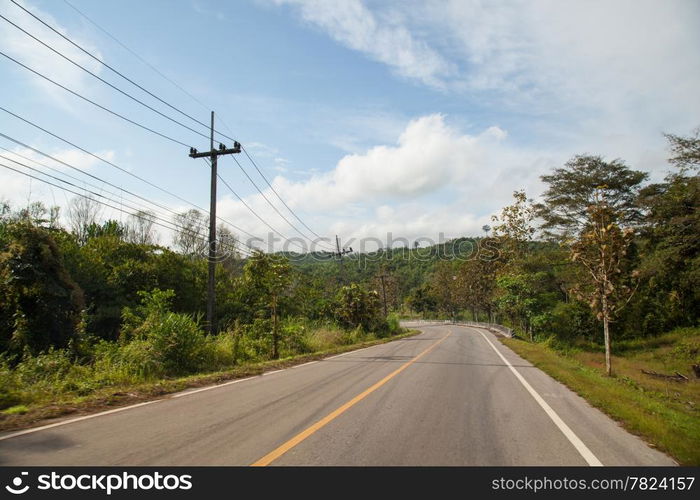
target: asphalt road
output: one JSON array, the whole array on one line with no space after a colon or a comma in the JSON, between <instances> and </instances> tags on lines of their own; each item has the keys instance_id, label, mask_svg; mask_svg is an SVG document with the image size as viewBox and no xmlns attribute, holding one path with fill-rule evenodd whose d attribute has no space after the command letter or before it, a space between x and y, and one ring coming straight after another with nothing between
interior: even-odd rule
<instances>
[{"instance_id":1,"label":"asphalt road","mask_svg":"<svg viewBox=\"0 0 700 500\"><path fill-rule=\"evenodd\" d=\"M420 335L224 385L183 392L146 404L88 418L65 420L51 427L25 433L0 435L0 465L442 465L674 465L674 460L655 450L501 344L490 332L452 325L424 326Z\"/></svg>"}]
</instances>

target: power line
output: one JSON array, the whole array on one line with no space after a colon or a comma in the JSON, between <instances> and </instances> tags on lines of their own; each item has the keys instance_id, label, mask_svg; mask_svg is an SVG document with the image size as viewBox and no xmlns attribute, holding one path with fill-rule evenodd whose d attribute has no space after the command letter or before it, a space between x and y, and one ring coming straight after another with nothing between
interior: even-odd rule
<instances>
[{"instance_id":1,"label":"power line","mask_svg":"<svg viewBox=\"0 0 700 500\"><path fill-rule=\"evenodd\" d=\"M233 157L234 161L235 161L239 168L253 185L258 192L273 209L283 220L299 234L305 239L309 241L313 244L316 243L306 236L294 225L274 206L269 199L261 190L241 165L235 157Z\"/></svg>"},{"instance_id":2,"label":"power line","mask_svg":"<svg viewBox=\"0 0 700 500\"><path fill-rule=\"evenodd\" d=\"M53 27L45 21L24 7L14 0L11 0L14 4L55 33L64 39L84 53L99 63L162 103L186 117L207 128L207 124L199 120L188 114L159 97L99 58ZM144 62L141 58L105 30L100 27L93 21L66 0L66 3L84 17L133 54ZM159 71L147 63L151 67L160 74ZM165 75L160 75L167 79ZM171 81L172 84L178 85ZM184 89L180 89L187 93ZM234 140L232 137L228 139ZM190 95L194 100L194 97Z\"/></svg>"},{"instance_id":3,"label":"power line","mask_svg":"<svg viewBox=\"0 0 700 500\"><path fill-rule=\"evenodd\" d=\"M189 148L189 145L185 143L155 130L145 125L141 124L114 111L84 96L77 92L72 90L41 73L33 69L5 53L0 50L0 55L1 55L41 78L53 84L79 98L111 114L120 118L125 121L141 128L170 141Z\"/></svg>"},{"instance_id":4,"label":"power line","mask_svg":"<svg viewBox=\"0 0 700 500\"><path fill-rule=\"evenodd\" d=\"M153 220L145 216L140 216L134 213L128 212L121 208L113 206L84 194L72 190L43 179L21 171L10 166L0 163L0 166L20 174L26 176L75 195L94 200L96 202L118 211L140 218L147 220ZM115 200L112 200L99 193L88 190L83 190L95 196L106 199L113 202ZM78 189L82 189L81 187L64 180L58 179L59 181L72 186ZM173 231L176 227L168 227L161 223L154 222L152 223ZM51 177L50 175L43 173L42 174ZM29 167L32 170L36 171L36 169Z\"/></svg>"},{"instance_id":5,"label":"power line","mask_svg":"<svg viewBox=\"0 0 700 500\"><path fill-rule=\"evenodd\" d=\"M12 112L1 106L1 110L55 138L104 163L156 189L203 212L208 213L205 209L180 196L157 185L100 156L85 149L70 141L51 132L35 123ZM39 150L24 143L8 136L0 133L1 136L33 151L60 163L64 163ZM223 218L217 217L216 219L228 225L234 229L252 238L257 238L257 237ZM91 176L102 182L107 182L86 172L86 175ZM140 195L133 195L143 199ZM170 212L171 209L163 207ZM116 188L128 192L118 187ZM245 245L252 249L249 245Z\"/></svg>"},{"instance_id":6,"label":"power line","mask_svg":"<svg viewBox=\"0 0 700 500\"><path fill-rule=\"evenodd\" d=\"M162 99L94 55L57 30L42 19L15 1L11 0L15 5L87 55L148 94L177 112L204 126L205 124ZM181 126L204 137L208 136L178 121L136 98L97 75L50 46L8 19L1 15L0 16L6 21L39 43L50 49L55 53L112 88L152 111ZM5 54L0 52L4 56L26 69L82 99L126 121L181 145L188 146L182 142L154 130L111 110L73 91ZM246 156L276 196L302 225L325 244L324 238L313 231L288 205L274 188L247 151L244 149ZM305 235L284 216L269 200L243 168L238 161L236 163L271 207L298 233L310 242L316 243ZM103 31L134 55L145 62L140 56L120 42L116 38L100 27L67 1L68 5ZM149 64L149 66L169 81L177 86L191 97L198 101L181 87L160 72L156 68ZM233 138L215 130L218 135L234 140Z\"/></svg>"},{"instance_id":7,"label":"power line","mask_svg":"<svg viewBox=\"0 0 700 500\"><path fill-rule=\"evenodd\" d=\"M75 61L59 51L55 49L45 42L30 33L18 25L1 14L0 17L1 18L34 40L69 62L120 93L141 105L176 124L181 126L193 132L206 138L207 136L199 131L188 126L156 109L114 85Z\"/></svg>"},{"instance_id":8,"label":"power line","mask_svg":"<svg viewBox=\"0 0 700 500\"><path fill-rule=\"evenodd\" d=\"M122 193L120 194L104 189L104 187L96 185L57 169L37 160L28 157L0 146L0 150L6 151L19 157L27 161L29 161L49 170L56 173L82 183L87 186L100 190L113 196L123 196L123 193L129 193L128 191L120 187L117 187ZM149 205L132 200L129 200L130 203L138 205L140 209L148 210L155 213L159 213ZM1 154L0 153L0 158L10 161L28 168L32 168L23 163ZM112 184L100 179L104 183L116 187ZM158 206L160 205L150 202L148 203ZM176 212L168 210L166 206L166 210L176 214ZM76 169L83 173L83 171L74 167Z\"/></svg>"},{"instance_id":9,"label":"power line","mask_svg":"<svg viewBox=\"0 0 700 500\"><path fill-rule=\"evenodd\" d=\"M325 242L325 239L312 230L288 205L278 193L274 188L267 178L263 173L256 163L248 153L246 149L243 146L242 149L246 156L253 165L257 171L264 180L268 186L276 196L293 216L312 234L321 240Z\"/></svg>"},{"instance_id":10,"label":"power line","mask_svg":"<svg viewBox=\"0 0 700 500\"><path fill-rule=\"evenodd\" d=\"M121 199L120 205L125 206L134 212L127 212L120 210L122 212L138 218L151 220L155 225L157 220L163 221L160 226L170 230L179 232L188 231L188 228L164 218L157 213L149 209L148 211L141 211L143 207L135 207L125 203ZM1 154L0 157L37 173L41 175L49 177L58 181L76 188L81 189L94 195L105 199L113 203L118 203L113 199L108 197L103 194L92 191L61 178L47 173L18 161L7 157ZM1 165L11 169L13 168L3 164ZM118 196L114 193L108 193L114 196ZM32 176L30 176L35 179L42 180ZM83 181L74 178L74 180ZM53 186L60 187L50 183ZM140 213L142 212L151 212L149 213ZM246 255L250 255L249 251ZM117 208L110 206L112 208Z\"/></svg>"},{"instance_id":11,"label":"power line","mask_svg":"<svg viewBox=\"0 0 700 500\"><path fill-rule=\"evenodd\" d=\"M51 178L63 183L81 190L81 186L79 186L59 177L52 175L18 161L10 159L0 155L0 157L4 158L12 162L37 173ZM114 200L94 191L82 187L82 189L96 196L99 196L113 202ZM164 223L171 224L169 220L160 218L155 214L153 214L153 218L163 221ZM173 224L174 228L169 229L185 229L185 228L176 224ZM125 205L130 209L138 212L138 209L129 205ZM3 164L3 166L7 166Z\"/></svg>"},{"instance_id":12,"label":"power line","mask_svg":"<svg viewBox=\"0 0 700 500\"><path fill-rule=\"evenodd\" d=\"M193 100L202 106L205 110L209 111L210 107L206 105L185 89L174 81L168 77L154 66L131 49L109 32L68 1L69 0L64 0L65 3L97 28L130 53L144 64Z\"/></svg>"},{"instance_id":13,"label":"power line","mask_svg":"<svg viewBox=\"0 0 700 500\"><path fill-rule=\"evenodd\" d=\"M227 182L219 174L218 177L222 182L239 200L249 211L265 225L276 234L286 241L292 243L296 245L300 248L305 251L306 249L302 245L287 238L281 233L273 227L266 221L251 207L247 204L241 196L237 194Z\"/></svg>"},{"instance_id":14,"label":"power line","mask_svg":"<svg viewBox=\"0 0 700 500\"><path fill-rule=\"evenodd\" d=\"M0 136L17 144L65 166L79 172L100 182L102 182L131 195L159 207L160 208L169 211L174 214L178 214L176 212L163 205L148 200L148 199L130 191L115 185L68 163L64 161L54 157L5 134L0 132Z\"/></svg>"},{"instance_id":15,"label":"power line","mask_svg":"<svg viewBox=\"0 0 700 500\"><path fill-rule=\"evenodd\" d=\"M51 26L43 20L22 6L14 0L10 0L17 6L77 48L84 53L148 94L169 107L203 126L207 128L207 124L193 117L154 94L122 73L92 54L74 41ZM106 30L66 0L64 0L65 3L83 17L107 35L130 53L148 66L162 77L175 86L199 104L206 108L207 106L171 79L166 76L154 66L148 62ZM242 148L246 156L253 165L256 170L275 195L283 204L287 209L308 231L325 244L325 239L310 228L289 206L274 188L270 182L258 166L246 149ZM219 131L214 128L214 132L223 137L235 141L236 139ZM294 229L298 232L306 239L309 239L295 228ZM195 132L206 138L207 136L200 132ZM227 129L229 127L224 123ZM149 109L153 109L148 105ZM175 122L182 125L180 122Z\"/></svg>"},{"instance_id":16,"label":"power line","mask_svg":"<svg viewBox=\"0 0 700 500\"><path fill-rule=\"evenodd\" d=\"M259 220L272 231L279 236L285 241L296 245L304 251L306 251L306 249L298 243L291 240L286 237L265 220L251 207L244 200L230 185L221 175L217 173L217 177L246 208ZM203 159L208 163L211 161L205 157ZM247 233L247 234L255 238L256 237Z\"/></svg>"},{"instance_id":17,"label":"power line","mask_svg":"<svg viewBox=\"0 0 700 500\"><path fill-rule=\"evenodd\" d=\"M0 162L0 166L30 178L78 196L88 199L112 209L137 218L148 221L158 226L171 231L187 230L187 228L180 226L169 221L152 216L152 214L145 214L141 213L137 210L134 212L129 212L121 208L99 200L56 184L46 180L21 171ZM84 189L76 185L64 180L45 173L31 167L23 165L31 170L55 179L78 189L82 189L86 192L114 203L114 200L93 191ZM253 254L240 248L235 249L248 257ZM198 237L197 239L206 243L206 238ZM157 222L153 219L158 219L164 222ZM133 210L133 206L128 208Z\"/></svg>"},{"instance_id":18,"label":"power line","mask_svg":"<svg viewBox=\"0 0 700 500\"><path fill-rule=\"evenodd\" d=\"M255 168L259 175L263 178L265 182L276 196L283 204L287 209L309 232L319 239L322 244L326 246L327 249L333 250L332 245L326 243L326 238L319 235L310 228L288 205L275 189L254 160L253 159L244 146L241 146L242 151L243 151L248 159ZM227 129L233 134L233 132L224 120L224 119L220 117L220 120ZM302 234L304 238L310 241L307 237ZM259 188L256 190L262 194ZM240 165L239 163L239 168L243 168ZM251 182L255 185L252 180L251 178ZM297 228L294 229L299 232Z\"/></svg>"},{"instance_id":19,"label":"power line","mask_svg":"<svg viewBox=\"0 0 700 500\"><path fill-rule=\"evenodd\" d=\"M85 149L70 141L55 134L33 122L16 114L1 106L0 107L1 110L43 132L65 143L96 159L138 180L147 184L152 187L157 189L162 192L187 204L203 210L202 208L197 206L185 199L133 173L126 169L121 167L110 161ZM49 156L32 147L13 139L9 139L44 156Z\"/></svg>"}]
</instances>

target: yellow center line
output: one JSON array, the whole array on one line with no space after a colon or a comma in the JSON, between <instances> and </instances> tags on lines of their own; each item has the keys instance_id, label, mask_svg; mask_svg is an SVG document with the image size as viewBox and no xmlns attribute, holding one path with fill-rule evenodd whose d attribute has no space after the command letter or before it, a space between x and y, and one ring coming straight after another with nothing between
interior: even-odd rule
<instances>
[{"instance_id":1,"label":"yellow center line","mask_svg":"<svg viewBox=\"0 0 700 500\"><path fill-rule=\"evenodd\" d=\"M252 464L250 466L266 466L309 437L332 421L354 405L379 388L429 352L452 334L449 331L445 336L424 350L416 356L388 375L332 412L269 453Z\"/></svg>"}]
</instances>

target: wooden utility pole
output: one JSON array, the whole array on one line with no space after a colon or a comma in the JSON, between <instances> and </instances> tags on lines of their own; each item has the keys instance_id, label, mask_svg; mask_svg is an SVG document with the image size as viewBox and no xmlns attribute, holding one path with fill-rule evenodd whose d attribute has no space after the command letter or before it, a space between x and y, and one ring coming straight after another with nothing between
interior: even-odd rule
<instances>
[{"instance_id":1,"label":"wooden utility pole","mask_svg":"<svg viewBox=\"0 0 700 500\"><path fill-rule=\"evenodd\" d=\"M343 257L344 255L352 252L353 251L351 247L348 249L341 249L340 239L336 234L336 251L335 256L338 257L339 261L340 270L341 278L344 278Z\"/></svg>"},{"instance_id":2,"label":"wooden utility pole","mask_svg":"<svg viewBox=\"0 0 700 500\"><path fill-rule=\"evenodd\" d=\"M386 275L382 272L383 273L379 276L381 281L383 298L383 305L384 317L387 317L388 314L387 309L387 303L386 292L385 281Z\"/></svg>"},{"instance_id":3,"label":"wooden utility pole","mask_svg":"<svg viewBox=\"0 0 700 500\"><path fill-rule=\"evenodd\" d=\"M228 149L220 142L218 150L214 150L214 110L211 114L210 145L210 151L200 153L194 148L190 148L190 152L189 156L192 158L209 158L211 165L211 176L210 199L208 251L208 276L207 299L207 308L206 317L208 333L212 334L216 333L215 303L215 273L217 256L216 235L217 168L217 158L221 155L241 153L241 145L236 141L234 141L234 148Z\"/></svg>"}]
</instances>

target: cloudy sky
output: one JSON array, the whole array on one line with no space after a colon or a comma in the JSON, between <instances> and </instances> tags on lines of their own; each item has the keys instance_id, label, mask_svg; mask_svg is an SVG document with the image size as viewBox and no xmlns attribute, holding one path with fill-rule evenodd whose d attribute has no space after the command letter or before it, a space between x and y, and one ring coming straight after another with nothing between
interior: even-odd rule
<instances>
[{"instance_id":1,"label":"cloudy sky","mask_svg":"<svg viewBox=\"0 0 700 500\"><path fill-rule=\"evenodd\" d=\"M241 1L189 0L69 0L23 0L19 3L98 58L178 109L207 124L211 108L217 113L217 129L239 140L285 202L316 234L357 241L363 238L431 238L476 235L518 188L535 198L544 190L538 177L576 154L589 153L620 159L660 180L667 170L664 132L687 134L700 124L700 3L694 0L648 1L495 1L263 0ZM0 2L0 74L0 106L152 183L145 183L0 110L0 132L14 140L0 137L1 154L58 177L70 174L74 188L0 157L0 163L78 191L93 190L126 211L152 200L164 219L171 217L162 207L178 211L208 204L210 174L204 161L187 158L189 146L204 150L207 139L139 105L64 59L10 24L9 20L98 76L205 136L207 129L149 96L50 30L8 0ZM314 237L279 200L244 155L237 158L245 172L229 156L220 160L219 173L245 204L220 182L217 211L224 219L263 239L273 228L288 238ZM0 196L18 207L35 200L65 206L74 195L0 167ZM8 56L109 109L187 145L177 144L124 121L59 88L9 60ZM123 213L107 208L104 215L124 219ZM31 148L50 154L66 164L43 157ZM14 153L43 162L44 167L19 158ZM142 59L133 55L99 27L110 33ZM155 188L153 184L179 196L174 198ZM97 177L87 177L66 163ZM164 244L171 236L162 230ZM98 27L71 7L87 15Z\"/></svg>"}]
</instances>

